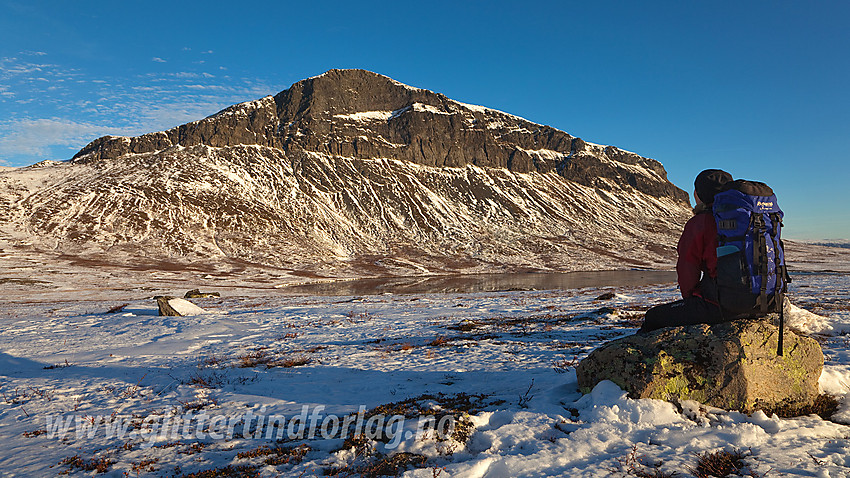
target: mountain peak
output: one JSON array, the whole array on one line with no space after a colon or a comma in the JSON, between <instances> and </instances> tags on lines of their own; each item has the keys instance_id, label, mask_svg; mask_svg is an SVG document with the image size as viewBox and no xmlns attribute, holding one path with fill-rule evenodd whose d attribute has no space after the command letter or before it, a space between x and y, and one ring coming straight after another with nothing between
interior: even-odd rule
<instances>
[{"instance_id":1,"label":"mountain peak","mask_svg":"<svg viewBox=\"0 0 850 478\"><path fill-rule=\"evenodd\" d=\"M153 258L195 264L265 265L295 276L349 276L512 271L583 270L665 266L671 262L676 235L691 213L685 192L671 184L659 162L617 148L588 143L567 133L496 110L457 102L437 92L411 87L367 70L333 70L298 82L280 93L228 107L208 117L164 131L133 137L104 137L91 142L70 161L0 173L0 237L15 237L44 249L84 258L132 263Z\"/></svg>"},{"instance_id":2,"label":"mountain peak","mask_svg":"<svg viewBox=\"0 0 850 478\"><path fill-rule=\"evenodd\" d=\"M668 182L664 168L656 161L612 147L595 146L561 131L492 109L461 103L429 90L409 86L377 73L360 69L332 69L320 75L300 81L276 95L231 106L209 117L168 130L130 138L103 137L95 140L74 156L73 162L114 160L128 154L152 153L174 147L203 145L214 147L253 145L275 148L285 153L312 151L358 159L392 158L427 166L446 167L476 166L507 169L514 172L557 172L567 178L589 186L608 188L610 181L625 184L656 197L669 197L685 204L688 195Z\"/></svg>"}]
</instances>

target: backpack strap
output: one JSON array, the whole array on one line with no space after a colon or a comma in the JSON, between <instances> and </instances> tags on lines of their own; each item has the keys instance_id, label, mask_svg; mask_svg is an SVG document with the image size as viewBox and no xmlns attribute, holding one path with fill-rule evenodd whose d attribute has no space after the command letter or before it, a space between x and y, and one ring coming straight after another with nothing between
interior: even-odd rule
<instances>
[{"instance_id":1,"label":"backpack strap","mask_svg":"<svg viewBox=\"0 0 850 478\"><path fill-rule=\"evenodd\" d=\"M771 213L769 216L772 224L773 232L772 238L774 246L775 280L774 297L775 305L778 309L779 315L779 330L777 350L777 355L782 356L784 345L784 297L787 290L788 276L787 269L780 261L779 249L781 248L784 258L784 245L779 237L782 225L782 217L777 213Z\"/></svg>"},{"instance_id":2,"label":"backpack strap","mask_svg":"<svg viewBox=\"0 0 850 478\"><path fill-rule=\"evenodd\" d=\"M771 221L772 229L772 235L774 238L779 237L780 232L782 225L782 217L778 213L774 212L773 213L769 213L769 217Z\"/></svg>"},{"instance_id":3,"label":"backpack strap","mask_svg":"<svg viewBox=\"0 0 850 478\"><path fill-rule=\"evenodd\" d=\"M757 255L754 259L754 267L757 266L761 279L758 301L761 312L764 316L768 311L767 291L766 289L768 274L767 245L765 235L767 231L764 219L760 214L753 214L752 219L753 225L753 229L757 236L758 240L757 251Z\"/></svg>"},{"instance_id":4,"label":"backpack strap","mask_svg":"<svg viewBox=\"0 0 850 478\"><path fill-rule=\"evenodd\" d=\"M773 293L775 302L778 300L778 295L782 290L784 283L784 272L782 271L783 267L780 257L779 251L782 246L778 241L779 234L782 223L782 219L778 213L770 213L769 216L772 227L772 233L771 237L774 249L774 264L775 284ZM782 307L781 304L776 303L775 307Z\"/></svg>"},{"instance_id":5,"label":"backpack strap","mask_svg":"<svg viewBox=\"0 0 850 478\"><path fill-rule=\"evenodd\" d=\"M725 236L718 234L717 238L718 240L718 245L722 246L730 242L742 242L746 240L746 235L734 236Z\"/></svg>"},{"instance_id":6,"label":"backpack strap","mask_svg":"<svg viewBox=\"0 0 850 478\"><path fill-rule=\"evenodd\" d=\"M787 291L787 286L792 280L789 273L788 274L787 264L782 266L783 280L783 293ZM779 243L782 248L783 252L783 258L785 250L784 242L780 237Z\"/></svg>"},{"instance_id":7,"label":"backpack strap","mask_svg":"<svg viewBox=\"0 0 850 478\"><path fill-rule=\"evenodd\" d=\"M783 355L784 337L784 327L785 323L784 308L784 292L780 292L775 295L775 300L777 300L779 304L779 330L777 352L778 357Z\"/></svg>"}]
</instances>

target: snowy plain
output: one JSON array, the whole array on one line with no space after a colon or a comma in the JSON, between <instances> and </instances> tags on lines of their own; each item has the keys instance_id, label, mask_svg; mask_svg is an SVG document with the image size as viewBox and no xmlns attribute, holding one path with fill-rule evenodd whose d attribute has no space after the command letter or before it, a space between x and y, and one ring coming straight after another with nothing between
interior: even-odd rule
<instances>
[{"instance_id":1,"label":"snowy plain","mask_svg":"<svg viewBox=\"0 0 850 478\"><path fill-rule=\"evenodd\" d=\"M692 476L698 454L719 450L742 451L750 476L850 476L850 355L850 275L843 273L796 273L789 296L796 306L789 325L821 340L826 360L820 388L840 399L839 409L830 422L815 415L783 419L760 412L750 415L695 406L680 408L664 401L630 399L611 382L603 382L584 397L578 390L573 365L601 343L635 332L646 307L675 299L678 292L672 284L584 288L568 290L326 296L226 294L221 298L194 299L207 313L189 317L160 317L151 297L128 299L117 291L86 299L8 300L0 304L0 476L373 476L380 471L409 477L628 476L640 471ZM318 432L313 438L267 433L271 423L251 417L283 416L285 424L306 411L319 424L365 411L408 416L387 424L383 440L352 441ZM448 436L421 430L419 418L428 413L452 417L461 433ZM130 424L121 437L116 424Z\"/></svg>"}]
</instances>

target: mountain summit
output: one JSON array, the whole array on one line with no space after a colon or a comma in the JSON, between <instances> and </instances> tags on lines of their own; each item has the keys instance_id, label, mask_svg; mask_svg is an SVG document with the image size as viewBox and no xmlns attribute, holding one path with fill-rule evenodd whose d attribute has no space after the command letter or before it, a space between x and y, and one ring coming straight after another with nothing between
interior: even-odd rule
<instances>
[{"instance_id":1,"label":"mountain summit","mask_svg":"<svg viewBox=\"0 0 850 478\"><path fill-rule=\"evenodd\" d=\"M617 148L588 143L559 130L492 109L467 104L363 70L334 70L296 83L280 94L232 106L207 118L167 130L134 137L102 137L85 146L69 163L45 163L0 174L0 200L7 212L0 215L0 236L79 257L109 257L131 262L141 257L181 262L227 261L279 267L298 275L352 276L519 270L587 270L670 265L676 235L689 215L688 195L669 182L661 163Z\"/></svg>"},{"instance_id":2,"label":"mountain summit","mask_svg":"<svg viewBox=\"0 0 850 478\"><path fill-rule=\"evenodd\" d=\"M590 186L605 187L604 181L596 181L601 175L626 181L633 187L656 197L667 196L688 200L687 194L666 181L666 173L659 162L611 147L595 148L612 161L599 161L598 154L578 154L591 151L594 146L561 131L492 109L457 102L437 93L408 86L384 76L364 70L330 70L322 75L301 81L275 96L232 106L208 118L171 129L134 138L106 137L96 140L75 155L74 160L111 159L130 153L150 153L178 145L186 147L198 145L217 147L252 145L269 147L288 152L306 151L360 159L392 158L434 167L461 167L472 165L488 168L504 168L519 173L556 171L565 178Z\"/></svg>"}]
</instances>

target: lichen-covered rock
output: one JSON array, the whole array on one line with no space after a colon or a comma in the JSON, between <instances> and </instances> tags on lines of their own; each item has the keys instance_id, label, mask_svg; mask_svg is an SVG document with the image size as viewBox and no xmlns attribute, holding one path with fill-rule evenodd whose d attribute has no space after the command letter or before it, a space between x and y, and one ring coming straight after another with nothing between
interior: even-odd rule
<instances>
[{"instance_id":1,"label":"lichen-covered rock","mask_svg":"<svg viewBox=\"0 0 850 478\"><path fill-rule=\"evenodd\" d=\"M712 406L749 413L758 409L769 410L781 408L796 409L812 404L818 395L818 382L823 366L823 354L819 344L813 339L797 335L786 328L784 336L784 355L777 356L778 328L770 317L758 320L740 320L711 326L703 324L661 329L645 335L634 335L610 342L595 350L576 367L578 384L583 391L606 379L616 383L634 398L652 398L670 401L693 400Z\"/></svg>"}]
</instances>

